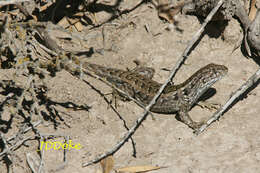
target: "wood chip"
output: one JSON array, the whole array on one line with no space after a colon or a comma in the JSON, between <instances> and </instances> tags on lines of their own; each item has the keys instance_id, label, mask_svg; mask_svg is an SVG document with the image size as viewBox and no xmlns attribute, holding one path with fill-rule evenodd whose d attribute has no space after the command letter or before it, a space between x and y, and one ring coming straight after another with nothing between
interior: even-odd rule
<instances>
[{"instance_id":1,"label":"wood chip","mask_svg":"<svg viewBox=\"0 0 260 173\"><path fill-rule=\"evenodd\" d=\"M80 23L82 22L78 22L74 24L74 25L78 32L81 32L83 29L83 25Z\"/></svg>"},{"instance_id":2,"label":"wood chip","mask_svg":"<svg viewBox=\"0 0 260 173\"><path fill-rule=\"evenodd\" d=\"M110 173L114 166L114 161L113 156L108 156L108 157L100 161L101 166L103 171L103 173Z\"/></svg>"}]
</instances>

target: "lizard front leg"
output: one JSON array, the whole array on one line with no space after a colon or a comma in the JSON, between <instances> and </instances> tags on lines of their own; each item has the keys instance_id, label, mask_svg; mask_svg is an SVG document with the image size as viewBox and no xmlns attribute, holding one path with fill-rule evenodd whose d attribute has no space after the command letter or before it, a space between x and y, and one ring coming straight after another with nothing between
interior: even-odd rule
<instances>
[{"instance_id":1,"label":"lizard front leg","mask_svg":"<svg viewBox=\"0 0 260 173\"><path fill-rule=\"evenodd\" d=\"M136 67L134 69L130 70L128 71L130 71L137 74L144 76L149 79L152 79L154 75L155 71L154 69L150 67L146 67L143 63L137 60L134 60L134 62L136 65Z\"/></svg>"},{"instance_id":2,"label":"lizard front leg","mask_svg":"<svg viewBox=\"0 0 260 173\"><path fill-rule=\"evenodd\" d=\"M186 101L183 94L182 95L182 91L179 89L177 92L178 96L179 104L178 102L179 106L179 110L178 113L180 119L183 123L187 125L191 128L195 130L199 128L203 123L204 122L196 122L192 120L188 113L188 112L190 109L192 105L189 105L189 102Z\"/></svg>"},{"instance_id":3,"label":"lizard front leg","mask_svg":"<svg viewBox=\"0 0 260 173\"><path fill-rule=\"evenodd\" d=\"M188 113L188 111L185 107L185 105L181 106L181 107L178 113L180 119L183 123L187 125L191 128L195 130L199 128L204 122L196 122L192 120Z\"/></svg>"}]
</instances>

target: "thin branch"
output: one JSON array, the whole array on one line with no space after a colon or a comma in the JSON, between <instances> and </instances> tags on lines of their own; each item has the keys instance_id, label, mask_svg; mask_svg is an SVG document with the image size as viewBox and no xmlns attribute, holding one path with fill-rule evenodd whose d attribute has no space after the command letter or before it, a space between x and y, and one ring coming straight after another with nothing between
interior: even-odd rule
<instances>
[{"instance_id":1,"label":"thin branch","mask_svg":"<svg viewBox=\"0 0 260 173\"><path fill-rule=\"evenodd\" d=\"M177 71L185 60L192 49L192 48L199 39L201 35L205 29L206 26L211 20L214 15L223 3L223 0L220 0L217 5L217 6L212 9L212 10L206 18L200 29L197 31L189 42L187 47L184 51L182 55L177 62L175 66L174 71L173 77L174 77Z\"/></svg>"},{"instance_id":2,"label":"thin branch","mask_svg":"<svg viewBox=\"0 0 260 173\"><path fill-rule=\"evenodd\" d=\"M4 156L3 155L8 153L9 152L14 150L20 146L26 141L30 139L33 139L34 137L35 136L31 136L27 137L25 139L21 140L16 144L10 147L5 149L0 153L0 157Z\"/></svg>"},{"instance_id":3,"label":"thin branch","mask_svg":"<svg viewBox=\"0 0 260 173\"><path fill-rule=\"evenodd\" d=\"M7 141L4 136L2 132L0 132L0 138L3 142L4 146L5 150L4 148L5 153L10 154L11 151L7 143ZM1 154L0 152L0 157L2 154L3 153L4 155L3 151Z\"/></svg>"},{"instance_id":4,"label":"thin branch","mask_svg":"<svg viewBox=\"0 0 260 173\"><path fill-rule=\"evenodd\" d=\"M13 163L13 158L12 157L13 153L7 143L7 141L4 136L2 132L0 132L0 138L2 141L4 145L4 147L3 152L1 153L0 152L0 157L1 159L1 155L3 153L3 157L5 153L9 160L10 159Z\"/></svg>"},{"instance_id":5,"label":"thin branch","mask_svg":"<svg viewBox=\"0 0 260 173\"><path fill-rule=\"evenodd\" d=\"M101 91L97 89L93 86L87 81L83 79L83 83L84 82L88 85L99 94L100 94L101 98L102 96L105 101L109 106L115 113L119 118L119 119L123 121L123 125L126 129L128 132L129 128L124 118L120 114L117 110L109 101L102 92L99 92ZM132 143L133 149L133 156L136 157L136 152L135 143L132 137L130 139Z\"/></svg>"},{"instance_id":6,"label":"thin branch","mask_svg":"<svg viewBox=\"0 0 260 173\"><path fill-rule=\"evenodd\" d=\"M98 162L107 157L108 156L112 155L122 147L135 132L136 130L147 117L148 116L148 112L153 105L154 105L156 101L159 97L165 88L175 75L179 67L185 59L190 51L195 42L197 41L201 33L203 32L204 28L208 22L209 21L210 21L213 16L217 11L223 3L223 0L220 0L217 5L210 13L207 17L205 21L205 22L200 29L194 36L185 50L182 56L175 67L171 70L171 74L170 75L164 84L162 85L157 93L149 104L150 105L146 106L145 110L142 116L139 118L138 119L135 124L124 136L111 150L103 154L95 159L88 162L82 164L83 167L85 167Z\"/></svg>"},{"instance_id":7,"label":"thin branch","mask_svg":"<svg viewBox=\"0 0 260 173\"><path fill-rule=\"evenodd\" d=\"M15 4L23 2L32 1L30 0L5 0L7 1L3 0L5 1L0 1L0 6L6 5Z\"/></svg>"},{"instance_id":8,"label":"thin branch","mask_svg":"<svg viewBox=\"0 0 260 173\"><path fill-rule=\"evenodd\" d=\"M21 134L23 134L27 132L31 129L37 126L41 123L41 119L40 121L35 122L37 123L32 123L32 126L29 127L23 130L15 135L11 137L6 140L6 143L4 143L6 148L0 153L0 158L6 154L7 154L17 148L21 145L27 140L31 138L31 139L34 137L30 136L32 137L28 137L22 140L17 144L17 143L13 145L10 147L8 147L7 142L9 142L14 139L18 137ZM1 137L3 139L4 139L2 135Z\"/></svg>"},{"instance_id":9,"label":"thin branch","mask_svg":"<svg viewBox=\"0 0 260 173\"><path fill-rule=\"evenodd\" d=\"M34 128L41 124L43 122L40 120L34 123L31 124L33 125L25 129L24 129L23 133L22 131L23 134L27 132L33 128ZM12 140L18 136L18 134L14 135L8 138L7 140L8 142Z\"/></svg>"},{"instance_id":10,"label":"thin branch","mask_svg":"<svg viewBox=\"0 0 260 173\"><path fill-rule=\"evenodd\" d=\"M210 125L215 121L219 119L222 114L243 94L251 87L259 81L260 77L260 68L259 68L256 73L251 76L238 90L234 93L226 103L224 106L223 106L208 119L206 123L201 126L196 132L195 130L195 134L197 134L197 135L201 133Z\"/></svg>"}]
</instances>

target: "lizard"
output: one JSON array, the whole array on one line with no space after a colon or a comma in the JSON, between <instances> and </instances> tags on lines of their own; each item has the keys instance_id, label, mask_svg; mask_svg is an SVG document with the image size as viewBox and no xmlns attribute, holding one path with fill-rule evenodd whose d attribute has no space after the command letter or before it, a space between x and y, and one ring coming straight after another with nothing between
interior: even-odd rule
<instances>
[{"instance_id":1,"label":"lizard","mask_svg":"<svg viewBox=\"0 0 260 173\"><path fill-rule=\"evenodd\" d=\"M203 67L196 72L184 82L177 85L172 84L168 84L161 95L153 106L150 110L151 112L167 114L178 113L180 120L191 128L195 130L199 128L204 122L196 122L192 120L188 113L192 107L196 104L201 96L216 82L226 75L229 69L225 66L211 63ZM96 75L104 79L111 84L117 88L123 91L128 95L142 103L146 107L152 99L159 90L162 84L157 82L152 79L155 72L153 68L141 66L137 66L134 70L124 70L102 66L100 65L87 62L83 62L82 67L87 75L88 71L92 72ZM124 98L125 96L120 95Z\"/></svg>"}]
</instances>

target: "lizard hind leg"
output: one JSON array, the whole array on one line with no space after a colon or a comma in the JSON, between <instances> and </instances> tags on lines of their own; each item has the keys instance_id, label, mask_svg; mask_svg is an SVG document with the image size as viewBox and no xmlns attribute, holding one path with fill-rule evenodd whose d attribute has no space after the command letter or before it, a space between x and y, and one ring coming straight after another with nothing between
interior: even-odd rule
<instances>
[{"instance_id":1,"label":"lizard hind leg","mask_svg":"<svg viewBox=\"0 0 260 173\"><path fill-rule=\"evenodd\" d=\"M116 90L114 88L113 91L110 93L103 94L106 96L107 95L112 95L112 98L109 100L107 109L109 109L109 108L114 102L114 106L117 110L118 106L118 102L117 101L118 99L125 102L126 101L130 101L130 99L126 96L125 96Z\"/></svg>"},{"instance_id":2,"label":"lizard hind leg","mask_svg":"<svg viewBox=\"0 0 260 173\"><path fill-rule=\"evenodd\" d=\"M120 99L122 101L127 102L125 101L130 101L130 99L128 97L114 89L112 93L113 99L115 100L116 99Z\"/></svg>"},{"instance_id":3,"label":"lizard hind leg","mask_svg":"<svg viewBox=\"0 0 260 173\"><path fill-rule=\"evenodd\" d=\"M117 100L119 99L120 100L124 102L127 102L132 100L127 96L121 93L115 89L114 88L111 94L112 94L112 102L116 103L115 104L115 108L119 107L118 106ZM128 92L127 94L129 94Z\"/></svg>"},{"instance_id":4,"label":"lizard hind leg","mask_svg":"<svg viewBox=\"0 0 260 173\"><path fill-rule=\"evenodd\" d=\"M114 89L112 93L112 100L113 100L115 104L115 108L119 107L118 106L118 102L117 101L118 99L124 102L127 102L131 100L126 96L123 94L122 94L116 90Z\"/></svg>"}]
</instances>

